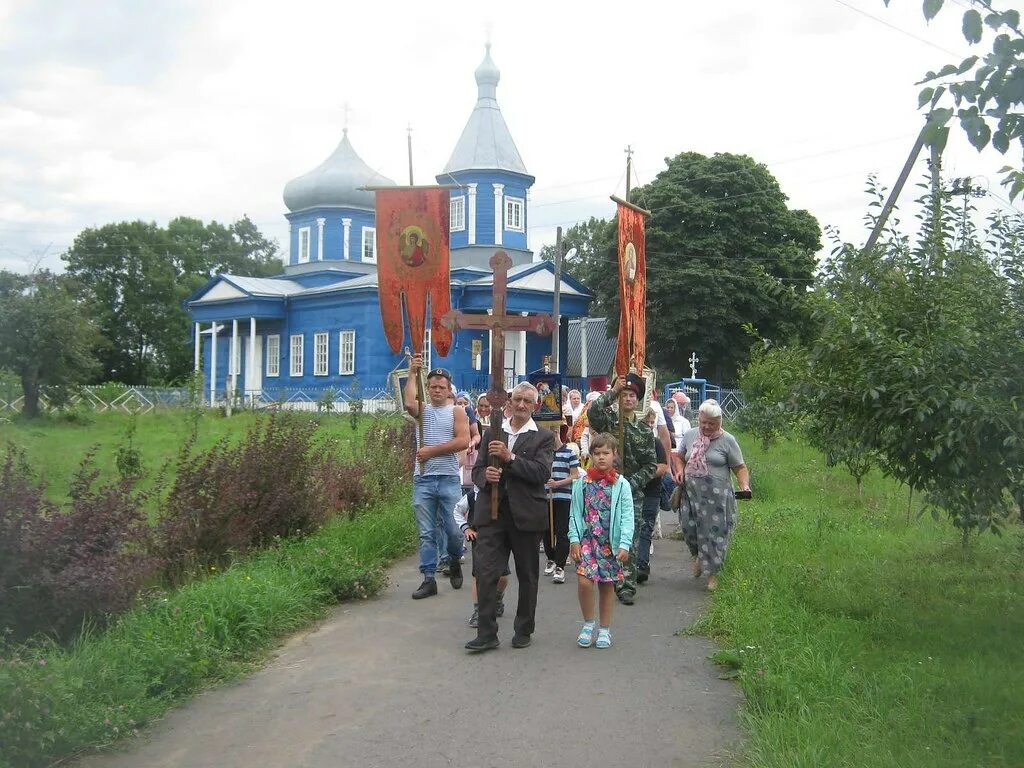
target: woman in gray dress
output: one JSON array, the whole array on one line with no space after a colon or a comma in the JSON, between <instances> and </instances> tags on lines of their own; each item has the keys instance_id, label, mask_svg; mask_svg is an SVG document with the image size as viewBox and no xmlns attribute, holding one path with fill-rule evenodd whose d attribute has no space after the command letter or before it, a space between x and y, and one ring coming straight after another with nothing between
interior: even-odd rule
<instances>
[{"instance_id":1,"label":"woman in gray dress","mask_svg":"<svg viewBox=\"0 0 1024 768\"><path fill-rule=\"evenodd\" d=\"M673 456L673 478L683 489L680 512L682 529L692 556L694 578L708 574L707 590L712 591L717 587L717 574L724 563L736 515L736 501L730 474L735 474L740 491L749 491L749 474L736 438L722 429L722 411L716 400L708 399L698 409L698 427L686 431Z\"/></svg>"}]
</instances>

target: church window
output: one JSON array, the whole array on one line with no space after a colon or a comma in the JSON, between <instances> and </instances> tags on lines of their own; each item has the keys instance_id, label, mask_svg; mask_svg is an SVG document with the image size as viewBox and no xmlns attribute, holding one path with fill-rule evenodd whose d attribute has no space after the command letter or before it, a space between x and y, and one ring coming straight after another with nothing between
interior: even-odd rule
<instances>
[{"instance_id":1,"label":"church window","mask_svg":"<svg viewBox=\"0 0 1024 768\"><path fill-rule=\"evenodd\" d=\"M266 336L266 375L269 377L278 377L280 369L280 336L275 334Z\"/></svg>"},{"instance_id":2,"label":"church window","mask_svg":"<svg viewBox=\"0 0 1024 768\"><path fill-rule=\"evenodd\" d=\"M450 205L450 231L461 231L465 229L465 196L457 196L451 198Z\"/></svg>"},{"instance_id":3,"label":"church window","mask_svg":"<svg viewBox=\"0 0 1024 768\"><path fill-rule=\"evenodd\" d=\"M356 334L354 330L345 330L340 332L339 359L339 375L351 375L355 373L355 340Z\"/></svg>"},{"instance_id":4,"label":"church window","mask_svg":"<svg viewBox=\"0 0 1024 768\"><path fill-rule=\"evenodd\" d=\"M293 377L301 377L303 373L304 334L297 334L290 337L290 375Z\"/></svg>"},{"instance_id":5,"label":"church window","mask_svg":"<svg viewBox=\"0 0 1024 768\"><path fill-rule=\"evenodd\" d=\"M298 263L307 263L310 259L310 245L311 227L304 227L299 229L298 250Z\"/></svg>"},{"instance_id":6,"label":"church window","mask_svg":"<svg viewBox=\"0 0 1024 768\"><path fill-rule=\"evenodd\" d=\"M328 375L329 342L329 333L325 332L319 332L314 335L314 376L324 376Z\"/></svg>"},{"instance_id":7,"label":"church window","mask_svg":"<svg viewBox=\"0 0 1024 768\"><path fill-rule=\"evenodd\" d=\"M376 251L375 228L367 227L363 227L362 254L362 261L376 263Z\"/></svg>"},{"instance_id":8,"label":"church window","mask_svg":"<svg viewBox=\"0 0 1024 768\"><path fill-rule=\"evenodd\" d=\"M524 200L521 198L505 197L505 225L506 229L520 232L524 231L523 210L524 212Z\"/></svg>"}]
</instances>

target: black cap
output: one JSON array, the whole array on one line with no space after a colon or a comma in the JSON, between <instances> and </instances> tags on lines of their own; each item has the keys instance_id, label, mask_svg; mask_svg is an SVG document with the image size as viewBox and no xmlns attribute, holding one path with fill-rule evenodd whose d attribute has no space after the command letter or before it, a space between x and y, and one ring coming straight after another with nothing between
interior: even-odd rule
<instances>
[{"instance_id":1,"label":"black cap","mask_svg":"<svg viewBox=\"0 0 1024 768\"><path fill-rule=\"evenodd\" d=\"M631 373L626 376L625 383L623 388L634 391L639 399L643 399L646 388L646 384L644 379L635 373Z\"/></svg>"},{"instance_id":2,"label":"black cap","mask_svg":"<svg viewBox=\"0 0 1024 768\"><path fill-rule=\"evenodd\" d=\"M428 380L434 377L445 377L450 383L452 380L452 375L450 371L446 369L441 367L437 367L428 372L427 377Z\"/></svg>"}]
</instances>

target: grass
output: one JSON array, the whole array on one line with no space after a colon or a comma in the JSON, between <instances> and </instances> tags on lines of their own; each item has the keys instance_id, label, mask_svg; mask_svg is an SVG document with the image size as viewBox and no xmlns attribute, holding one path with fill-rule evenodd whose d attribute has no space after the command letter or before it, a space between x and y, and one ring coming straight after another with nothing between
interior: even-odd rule
<instances>
[{"instance_id":1,"label":"grass","mask_svg":"<svg viewBox=\"0 0 1024 768\"><path fill-rule=\"evenodd\" d=\"M47 497L60 503L66 499L71 479L87 454L93 451L95 464L105 479L117 478L116 457L119 447L126 445L131 416L120 412L76 414L70 418L44 416L31 420L16 418L10 420L0 419L0 445L11 443L24 450L33 466L37 467L47 482ZM162 470L172 462L192 431L187 409L159 409L136 417L136 431L132 445L140 452L143 479L139 485L144 490L152 489ZM214 411L205 411L198 421L197 448L206 450L222 438L239 439L258 417L253 411L241 411L227 419ZM339 438L349 442L354 436L348 416L293 413L296 418L320 421L320 439ZM356 434L362 435L373 419L368 416L359 418Z\"/></svg>"},{"instance_id":2,"label":"grass","mask_svg":"<svg viewBox=\"0 0 1024 768\"><path fill-rule=\"evenodd\" d=\"M1024 531L1015 523L1001 539L986 533L963 549L958 532L948 522L914 514L908 519L906 490L872 473L865 481L864 497L858 497L852 480L840 470L826 468L819 453L795 443L783 443L766 451L740 437L752 470L756 501L741 504L740 519L720 586L701 621L687 631L713 635L723 649L714 658L736 675L747 698L741 717L749 737L740 765L777 768L852 766L927 768L1024 766L1024 665L1017 661L1024 623Z\"/></svg>"},{"instance_id":3,"label":"grass","mask_svg":"<svg viewBox=\"0 0 1024 768\"><path fill-rule=\"evenodd\" d=\"M73 647L35 646L0 655L0 768L44 766L69 755L136 736L138 729L203 687L237 676L253 668L282 637L309 625L340 599L368 597L385 584L383 565L415 546L415 523L408 509L409 488L403 486L387 503L352 520L333 519L316 533L280 545L240 561L222 573L217 570L173 593L153 595L140 607L120 617L107 631L84 635Z\"/></svg>"}]
</instances>

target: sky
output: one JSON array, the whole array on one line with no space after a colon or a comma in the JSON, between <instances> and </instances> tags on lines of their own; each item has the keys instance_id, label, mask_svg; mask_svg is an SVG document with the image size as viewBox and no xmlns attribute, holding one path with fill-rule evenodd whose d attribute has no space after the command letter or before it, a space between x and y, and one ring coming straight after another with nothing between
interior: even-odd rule
<instances>
[{"instance_id":1,"label":"sky","mask_svg":"<svg viewBox=\"0 0 1024 768\"><path fill-rule=\"evenodd\" d=\"M668 158L684 151L745 153L770 168L794 207L807 209L824 225L838 226L845 241L864 241L865 180L873 172L886 187L893 184L925 119L916 107L922 74L987 49L988 39L971 49L959 30L967 0L949 0L937 18L927 25L915 0L755 0L612 3L601 0L552 2L293 2L169 0L0 0L0 268L24 272L39 266L61 270L61 256L82 229L136 218L164 224L179 214L228 223L247 214L266 235L287 246L283 185L318 165L332 152L347 121L350 139L365 162L397 182L407 181L406 128L412 126L415 181L428 184L444 166L477 100L474 75L488 39L501 76L497 100L527 168L537 179L531 192L529 246L536 251L554 240L555 227L614 213L608 195L625 193L625 147L633 147L633 185L651 182ZM990 148L980 155L954 130L942 166L947 177L971 176L990 193L977 202L980 214L1012 209L999 182L1001 166L1022 164L1019 147L1003 157ZM911 220L911 187L902 199L904 221ZM927 172L923 155L911 179L921 182ZM1022 1L995 0L998 8L1022 7Z\"/></svg>"}]
</instances>

